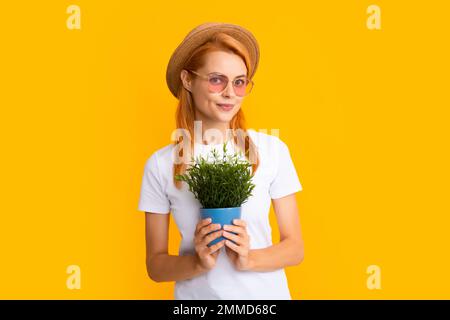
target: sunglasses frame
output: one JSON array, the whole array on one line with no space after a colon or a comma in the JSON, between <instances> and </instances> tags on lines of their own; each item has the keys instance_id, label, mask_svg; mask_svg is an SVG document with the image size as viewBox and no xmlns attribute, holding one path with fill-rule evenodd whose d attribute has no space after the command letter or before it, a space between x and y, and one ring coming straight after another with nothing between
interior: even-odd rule
<instances>
[{"instance_id":1,"label":"sunglasses frame","mask_svg":"<svg viewBox=\"0 0 450 320\"><path fill-rule=\"evenodd\" d=\"M227 88L230 82L232 82L234 93L239 97L245 97L250 94L254 86L254 82L253 80L246 77L245 77L251 84L251 86L250 91L243 96L240 96L236 94L236 90L233 84L233 81L240 77L238 77L232 80L229 79L228 76L225 75L217 72L213 72L206 75L198 73L198 72L192 70L186 69L187 71L196 75L204 79L209 81L211 76L214 75L218 75L226 77L228 79L228 83L227 84L223 90L219 92L212 92L215 93L220 94L224 92Z\"/></svg>"}]
</instances>

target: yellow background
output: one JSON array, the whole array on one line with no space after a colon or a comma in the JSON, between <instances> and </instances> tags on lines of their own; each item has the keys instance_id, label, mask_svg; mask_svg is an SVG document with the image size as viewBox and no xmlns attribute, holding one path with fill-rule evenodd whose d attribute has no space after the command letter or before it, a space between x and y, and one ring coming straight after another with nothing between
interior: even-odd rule
<instances>
[{"instance_id":1,"label":"yellow background","mask_svg":"<svg viewBox=\"0 0 450 320\"><path fill-rule=\"evenodd\" d=\"M0 14L1 52L0 120L1 146L0 298L43 299L172 299L173 283L155 283L148 278L145 268L144 213L136 211L145 160L156 150L170 142L176 103L165 83L166 66L173 50L193 27L208 20L239 24L251 30L261 45L261 62L255 77L255 89L243 104L249 127L256 129L280 128L280 138L288 144L304 190L297 194L306 249L304 263L286 270L293 299L336 299L450 298L449 217L448 188L449 180L449 26L447 1L355 1L245 1L237 3L217 1L10 1L2 3ZM366 7L376 3L381 9L381 30L368 30ZM66 8L73 3L81 8L81 30L68 30ZM66 286L68 265L79 265L81 269L81 290L69 290ZM366 285L368 265L378 265L381 269L381 290L369 290ZM180 238L172 220L170 251L176 255ZM273 212L274 241L279 240Z\"/></svg>"}]
</instances>

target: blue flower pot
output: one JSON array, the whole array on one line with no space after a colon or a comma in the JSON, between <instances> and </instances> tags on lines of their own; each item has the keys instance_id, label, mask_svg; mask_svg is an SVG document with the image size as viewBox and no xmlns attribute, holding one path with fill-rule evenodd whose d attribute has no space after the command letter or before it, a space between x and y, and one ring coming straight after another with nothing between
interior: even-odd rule
<instances>
[{"instance_id":1,"label":"blue flower pot","mask_svg":"<svg viewBox=\"0 0 450 320\"><path fill-rule=\"evenodd\" d=\"M234 225L233 222L234 219L241 219L241 207L232 207L228 208L200 208L201 218L203 219L212 218L212 224L220 224L222 230L224 225ZM208 248L209 247L225 239L227 239L222 236L215 239L208 244ZM213 231L217 232L218 230Z\"/></svg>"}]
</instances>

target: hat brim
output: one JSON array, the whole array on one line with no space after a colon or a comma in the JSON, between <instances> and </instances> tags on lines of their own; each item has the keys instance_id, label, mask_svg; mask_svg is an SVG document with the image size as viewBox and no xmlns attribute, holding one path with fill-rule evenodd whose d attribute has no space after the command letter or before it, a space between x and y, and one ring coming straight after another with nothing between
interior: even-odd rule
<instances>
[{"instance_id":1,"label":"hat brim","mask_svg":"<svg viewBox=\"0 0 450 320\"><path fill-rule=\"evenodd\" d=\"M204 23L191 31L174 51L168 63L166 74L166 81L170 91L177 98L177 94L181 83L180 74L185 64L193 51L204 43L214 34L220 32L226 33L242 43L247 49L249 53L252 69L249 77L252 78L258 66L259 60L259 46L257 40L250 31L240 26L227 23Z\"/></svg>"}]
</instances>

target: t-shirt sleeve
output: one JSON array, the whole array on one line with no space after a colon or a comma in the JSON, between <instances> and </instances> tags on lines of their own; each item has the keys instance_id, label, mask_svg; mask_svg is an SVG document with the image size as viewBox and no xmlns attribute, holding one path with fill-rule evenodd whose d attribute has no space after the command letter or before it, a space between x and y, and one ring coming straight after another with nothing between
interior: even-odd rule
<instances>
[{"instance_id":1,"label":"t-shirt sleeve","mask_svg":"<svg viewBox=\"0 0 450 320\"><path fill-rule=\"evenodd\" d=\"M300 182L287 145L281 140L277 139L278 148L274 158L276 165L276 172L275 176L270 185L269 189L269 193L272 199L276 199L298 192L302 190L302 186Z\"/></svg>"},{"instance_id":2,"label":"t-shirt sleeve","mask_svg":"<svg viewBox=\"0 0 450 320\"><path fill-rule=\"evenodd\" d=\"M167 195L163 189L162 182L160 176L160 171L158 163L158 156L155 152L147 161L145 165L144 172L142 180L140 196L138 208L139 211L151 212L153 213L168 214L170 211L170 202Z\"/></svg>"}]
</instances>

